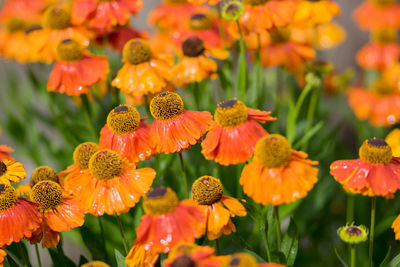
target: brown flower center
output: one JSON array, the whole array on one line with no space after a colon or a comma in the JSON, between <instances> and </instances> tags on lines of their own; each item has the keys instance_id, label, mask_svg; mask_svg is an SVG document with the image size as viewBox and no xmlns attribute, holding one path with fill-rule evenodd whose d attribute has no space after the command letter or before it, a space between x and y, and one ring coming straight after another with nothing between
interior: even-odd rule
<instances>
[{"instance_id":1,"label":"brown flower center","mask_svg":"<svg viewBox=\"0 0 400 267\"><path fill-rule=\"evenodd\" d=\"M7 210L15 205L17 201L17 196L15 192L15 190L12 186L3 184L0 184L0 213L1 213Z\"/></svg>"},{"instance_id":2,"label":"brown flower center","mask_svg":"<svg viewBox=\"0 0 400 267\"><path fill-rule=\"evenodd\" d=\"M150 110L153 117L158 120L167 120L175 117L179 115L183 112L184 108L183 102L181 98L178 94L171 92L163 92L155 96L151 101L150 106Z\"/></svg>"},{"instance_id":3,"label":"brown flower center","mask_svg":"<svg viewBox=\"0 0 400 267\"><path fill-rule=\"evenodd\" d=\"M204 50L205 50L204 43L201 39L195 36L190 36L192 37L188 37L182 44L182 50L184 55L188 57L197 57L203 54Z\"/></svg>"},{"instance_id":4,"label":"brown flower center","mask_svg":"<svg viewBox=\"0 0 400 267\"><path fill-rule=\"evenodd\" d=\"M195 181L192 186L192 194L193 198L198 204L205 205L210 205L218 201L222 198L223 194L223 186L220 180L211 176L202 176Z\"/></svg>"},{"instance_id":5,"label":"brown flower center","mask_svg":"<svg viewBox=\"0 0 400 267\"><path fill-rule=\"evenodd\" d=\"M262 5L268 2L270 0L244 0L244 3L250 5L254 6L261 5Z\"/></svg>"},{"instance_id":6,"label":"brown flower center","mask_svg":"<svg viewBox=\"0 0 400 267\"><path fill-rule=\"evenodd\" d=\"M357 235L361 235L362 233L361 229L357 228L359 227L353 226L351 226L346 229L346 233L350 235L351 236Z\"/></svg>"},{"instance_id":7,"label":"brown flower center","mask_svg":"<svg viewBox=\"0 0 400 267\"><path fill-rule=\"evenodd\" d=\"M184 255L177 258L172 262L171 267L196 267L196 266L195 262L188 256Z\"/></svg>"},{"instance_id":8,"label":"brown flower center","mask_svg":"<svg viewBox=\"0 0 400 267\"><path fill-rule=\"evenodd\" d=\"M48 28L55 29L64 29L70 26L71 16L70 12L65 9L58 7L51 7L47 8L43 16L43 26Z\"/></svg>"},{"instance_id":9,"label":"brown flower center","mask_svg":"<svg viewBox=\"0 0 400 267\"><path fill-rule=\"evenodd\" d=\"M215 120L221 127L228 128L234 128L242 124L247 121L248 116L247 109L246 105L242 102L235 99L232 100L224 101L218 104L218 107L214 115Z\"/></svg>"},{"instance_id":10,"label":"brown flower center","mask_svg":"<svg viewBox=\"0 0 400 267\"><path fill-rule=\"evenodd\" d=\"M78 61L83 57L84 47L78 42L74 40L70 39L65 39L58 44L56 50L56 56L58 60L66 62L71 62Z\"/></svg>"},{"instance_id":11,"label":"brown flower center","mask_svg":"<svg viewBox=\"0 0 400 267\"><path fill-rule=\"evenodd\" d=\"M137 38L131 40L126 43L123 49L123 57L124 61L129 63L130 64L137 65L142 63L147 62L151 59L152 53L150 46L147 41Z\"/></svg>"},{"instance_id":12,"label":"brown flower center","mask_svg":"<svg viewBox=\"0 0 400 267\"><path fill-rule=\"evenodd\" d=\"M396 43L397 39L397 30L393 28L380 28L373 30L371 33L371 38L374 43L381 44L387 44Z\"/></svg>"},{"instance_id":13,"label":"brown flower center","mask_svg":"<svg viewBox=\"0 0 400 267\"><path fill-rule=\"evenodd\" d=\"M152 216L162 215L163 214L167 214L173 212L178 204L178 198L175 192L169 188L161 187L156 187L148 192L148 193L144 199L143 204L144 209L146 213Z\"/></svg>"},{"instance_id":14,"label":"brown flower center","mask_svg":"<svg viewBox=\"0 0 400 267\"><path fill-rule=\"evenodd\" d=\"M31 199L39 204L38 209L44 212L49 210L56 209L62 202L62 190L61 186L57 183L49 180L45 180L37 183L31 190Z\"/></svg>"},{"instance_id":15,"label":"brown flower center","mask_svg":"<svg viewBox=\"0 0 400 267\"><path fill-rule=\"evenodd\" d=\"M8 31L10 32L25 31L27 27L27 23L26 22L22 20L17 18L13 18L8 21L7 22L6 26Z\"/></svg>"},{"instance_id":16,"label":"brown flower center","mask_svg":"<svg viewBox=\"0 0 400 267\"><path fill-rule=\"evenodd\" d=\"M252 256L246 253L238 253L231 255L230 258L225 265L227 267L231 266L238 267L258 267L258 264L255 258Z\"/></svg>"},{"instance_id":17,"label":"brown flower center","mask_svg":"<svg viewBox=\"0 0 400 267\"><path fill-rule=\"evenodd\" d=\"M280 28L276 28L272 30L268 33L270 33L271 42L274 44L278 44L285 43L289 41L291 36L291 30L287 27L282 27Z\"/></svg>"},{"instance_id":18,"label":"brown flower center","mask_svg":"<svg viewBox=\"0 0 400 267\"><path fill-rule=\"evenodd\" d=\"M119 154L113 151L108 149L104 149L97 152L90 158L89 163L89 169L92 174L96 179L101 180L106 180L111 179L121 174L123 170L123 162Z\"/></svg>"},{"instance_id":19,"label":"brown flower center","mask_svg":"<svg viewBox=\"0 0 400 267\"><path fill-rule=\"evenodd\" d=\"M45 180L49 180L59 183L59 178L57 174L51 167L47 166L41 166L37 168L36 168L32 174L30 180L30 182L31 188L39 182Z\"/></svg>"},{"instance_id":20,"label":"brown flower center","mask_svg":"<svg viewBox=\"0 0 400 267\"><path fill-rule=\"evenodd\" d=\"M195 14L190 18L189 25L191 29L191 30L198 31L211 29L213 25L211 18L204 14Z\"/></svg>"},{"instance_id":21,"label":"brown flower center","mask_svg":"<svg viewBox=\"0 0 400 267\"><path fill-rule=\"evenodd\" d=\"M375 138L371 139L365 140L362 146L360 147L359 152L360 159L361 159L366 162L373 164L388 164L391 162L392 158L392 150L390 146L383 140Z\"/></svg>"},{"instance_id":22,"label":"brown flower center","mask_svg":"<svg viewBox=\"0 0 400 267\"><path fill-rule=\"evenodd\" d=\"M371 90L374 93L379 96L386 96L392 94L395 89L395 87L385 79L379 79L372 85Z\"/></svg>"},{"instance_id":23,"label":"brown flower center","mask_svg":"<svg viewBox=\"0 0 400 267\"><path fill-rule=\"evenodd\" d=\"M138 111L135 107L127 105L120 105L112 110L109 114L107 118L107 124L110 129L115 133L121 135L130 133L134 131L139 127L140 123L140 115Z\"/></svg>"},{"instance_id":24,"label":"brown flower center","mask_svg":"<svg viewBox=\"0 0 400 267\"><path fill-rule=\"evenodd\" d=\"M370 0L372 4L374 4L376 6L380 7L384 7L396 4L396 0Z\"/></svg>"},{"instance_id":25,"label":"brown flower center","mask_svg":"<svg viewBox=\"0 0 400 267\"><path fill-rule=\"evenodd\" d=\"M188 2L185 0L164 0L164 3L170 5L178 4L182 4Z\"/></svg>"},{"instance_id":26,"label":"brown flower center","mask_svg":"<svg viewBox=\"0 0 400 267\"><path fill-rule=\"evenodd\" d=\"M2 161L0 161L0 176L4 175L7 171L7 167L5 163Z\"/></svg>"},{"instance_id":27,"label":"brown flower center","mask_svg":"<svg viewBox=\"0 0 400 267\"><path fill-rule=\"evenodd\" d=\"M74 151L73 156L74 162L82 169L88 169L89 167L89 161L92 156L96 153L98 149L98 145L94 143L90 142L86 142L77 146Z\"/></svg>"},{"instance_id":28,"label":"brown flower center","mask_svg":"<svg viewBox=\"0 0 400 267\"><path fill-rule=\"evenodd\" d=\"M267 135L259 140L256 145L255 150L255 158L264 166L268 168L278 168L290 161L291 155L291 148L290 144L286 138L281 135L277 134L270 134L272 135Z\"/></svg>"}]
</instances>

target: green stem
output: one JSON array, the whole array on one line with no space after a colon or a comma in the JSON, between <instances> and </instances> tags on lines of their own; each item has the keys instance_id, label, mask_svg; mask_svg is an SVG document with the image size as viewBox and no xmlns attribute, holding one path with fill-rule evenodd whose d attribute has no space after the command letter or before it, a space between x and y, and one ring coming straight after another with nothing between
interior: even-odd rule
<instances>
[{"instance_id":1,"label":"green stem","mask_svg":"<svg viewBox=\"0 0 400 267\"><path fill-rule=\"evenodd\" d=\"M222 4L220 1L217 5L218 16L219 22L219 33L223 42L224 47L227 51L228 47L226 43L226 38L223 23L222 14L222 10L221 6Z\"/></svg>"},{"instance_id":2,"label":"green stem","mask_svg":"<svg viewBox=\"0 0 400 267\"><path fill-rule=\"evenodd\" d=\"M101 216L97 216L100 229L102 241L102 244L105 256L106 262L108 262L108 256L106 246L105 235L104 228Z\"/></svg>"},{"instance_id":3,"label":"green stem","mask_svg":"<svg viewBox=\"0 0 400 267\"><path fill-rule=\"evenodd\" d=\"M279 252L281 249L281 239L282 241L281 232L281 228L279 214L279 206L274 206L274 213L276 220L276 224L277 240L277 248Z\"/></svg>"},{"instance_id":4,"label":"green stem","mask_svg":"<svg viewBox=\"0 0 400 267\"><path fill-rule=\"evenodd\" d=\"M42 267L41 259L39 251L38 245L39 244L35 243L35 250L37 258L38 264L39 267Z\"/></svg>"},{"instance_id":5,"label":"green stem","mask_svg":"<svg viewBox=\"0 0 400 267\"><path fill-rule=\"evenodd\" d=\"M30 266L29 265L28 262L27 257L23 248L20 241L19 243L18 241L17 246L18 250L23 262L23 265L26 267Z\"/></svg>"},{"instance_id":6,"label":"green stem","mask_svg":"<svg viewBox=\"0 0 400 267\"><path fill-rule=\"evenodd\" d=\"M60 261L62 266L65 267L66 267L65 259L65 255L63 249L62 243L63 243L62 235L59 232L60 238L59 243L57 245L57 250Z\"/></svg>"},{"instance_id":7,"label":"green stem","mask_svg":"<svg viewBox=\"0 0 400 267\"><path fill-rule=\"evenodd\" d=\"M185 167L182 152L182 151L178 153L179 155L180 162L181 168L183 178L183 182L184 190L183 188L185 198L187 198L189 197L189 193L187 177L185 169Z\"/></svg>"},{"instance_id":8,"label":"green stem","mask_svg":"<svg viewBox=\"0 0 400 267\"><path fill-rule=\"evenodd\" d=\"M264 242L265 247L267 255L267 258L268 262L272 262L271 259L271 255L269 245L269 241L267 235L266 228L265 226L261 226L260 229Z\"/></svg>"},{"instance_id":9,"label":"green stem","mask_svg":"<svg viewBox=\"0 0 400 267\"><path fill-rule=\"evenodd\" d=\"M240 95L243 101L244 101L246 96L247 78L247 70L246 61L245 48L245 44L242 32L239 21L240 20L236 20L237 28L238 26L238 31L240 36L239 45L239 52L238 73L238 79L237 83Z\"/></svg>"},{"instance_id":10,"label":"green stem","mask_svg":"<svg viewBox=\"0 0 400 267\"><path fill-rule=\"evenodd\" d=\"M348 223L352 223L354 220L354 211L355 197L352 195L348 195L347 198L346 219L347 224Z\"/></svg>"},{"instance_id":11,"label":"green stem","mask_svg":"<svg viewBox=\"0 0 400 267\"><path fill-rule=\"evenodd\" d=\"M307 120L305 134L312 128L315 112L317 108L319 96L319 92L318 88L314 88L312 93L308 109L307 118ZM306 151L308 146L309 141L307 141L303 144L302 149L304 151Z\"/></svg>"},{"instance_id":12,"label":"green stem","mask_svg":"<svg viewBox=\"0 0 400 267\"><path fill-rule=\"evenodd\" d=\"M125 255L127 255L129 251L126 240L122 224L120 218L118 214L116 214L116 217L119 229L121 235L124 248L125 252Z\"/></svg>"},{"instance_id":13,"label":"green stem","mask_svg":"<svg viewBox=\"0 0 400 267\"><path fill-rule=\"evenodd\" d=\"M80 95L82 102L82 106L85 112L86 117L88 122L91 133L92 134L94 139L97 139L98 136L96 128L92 119L92 110L86 94L82 94Z\"/></svg>"},{"instance_id":14,"label":"green stem","mask_svg":"<svg viewBox=\"0 0 400 267\"><path fill-rule=\"evenodd\" d=\"M353 244L351 246L351 251L350 255L351 253L350 260L351 258L350 263L350 267L355 267L356 265L356 246L357 245Z\"/></svg>"},{"instance_id":15,"label":"green stem","mask_svg":"<svg viewBox=\"0 0 400 267\"><path fill-rule=\"evenodd\" d=\"M370 229L369 248L369 267L372 267L373 265L373 251L374 233L375 224L376 206L376 197L373 197L372 199L371 212L371 218Z\"/></svg>"},{"instance_id":16,"label":"green stem","mask_svg":"<svg viewBox=\"0 0 400 267\"><path fill-rule=\"evenodd\" d=\"M216 253L217 255L221 255L221 253L220 244L218 239L219 238L215 239L216 247Z\"/></svg>"}]
</instances>

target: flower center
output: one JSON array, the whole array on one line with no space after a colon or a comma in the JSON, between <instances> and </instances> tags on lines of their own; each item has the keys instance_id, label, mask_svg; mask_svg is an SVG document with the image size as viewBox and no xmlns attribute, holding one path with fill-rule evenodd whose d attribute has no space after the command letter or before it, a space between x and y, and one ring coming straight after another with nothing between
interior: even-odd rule
<instances>
[{"instance_id":1,"label":"flower center","mask_svg":"<svg viewBox=\"0 0 400 267\"><path fill-rule=\"evenodd\" d=\"M7 172L7 165L2 161L0 161L0 176L1 176Z\"/></svg>"},{"instance_id":2,"label":"flower center","mask_svg":"<svg viewBox=\"0 0 400 267\"><path fill-rule=\"evenodd\" d=\"M232 255L227 265L227 266L244 267L257 267L258 265L258 264L255 258L248 254L244 253L238 253Z\"/></svg>"},{"instance_id":3,"label":"flower center","mask_svg":"<svg viewBox=\"0 0 400 267\"><path fill-rule=\"evenodd\" d=\"M82 169L88 169L89 167L89 161L92 156L96 153L98 149L98 145L94 143L90 142L86 142L81 144L76 147L73 153L73 157L75 164L76 164Z\"/></svg>"},{"instance_id":4,"label":"flower center","mask_svg":"<svg viewBox=\"0 0 400 267\"><path fill-rule=\"evenodd\" d=\"M108 149L104 149L97 152L90 158L89 163L89 169L94 177L99 180L106 180L111 179L121 174L123 170L123 162L119 154L113 151Z\"/></svg>"},{"instance_id":5,"label":"flower center","mask_svg":"<svg viewBox=\"0 0 400 267\"><path fill-rule=\"evenodd\" d=\"M147 62L151 59L152 53L150 46L145 40L136 38L138 39L133 39L127 42L124 47L123 50L123 59L130 64L137 65L142 63Z\"/></svg>"},{"instance_id":6,"label":"flower center","mask_svg":"<svg viewBox=\"0 0 400 267\"><path fill-rule=\"evenodd\" d=\"M0 212L3 212L7 210L15 205L17 201L17 196L15 192L15 190L12 186L3 184L0 184Z\"/></svg>"},{"instance_id":7,"label":"flower center","mask_svg":"<svg viewBox=\"0 0 400 267\"><path fill-rule=\"evenodd\" d=\"M55 29L64 29L70 26L71 16L70 12L69 12L65 9L58 7L49 7L45 12L43 16L43 26L48 28Z\"/></svg>"},{"instance_id":8,"label":"flower center","mask_svg":"<svg viewBox=\"0 0 400 267\"><path fill-rule=\"evenodd\" d=\"M278 44L285 43L289 41L291 36L291 30L287 27L280 27L282 28L277 28L273 30L270 31L270 38L272 43L274 44Z\"/></svg>"},{"instance_id":9,"label":"flower center","mask_svg":"<svg viewBox=\"0 0 400 267\"><path fill-rule=\"evenodd\" d=\"M121 134L127 134L137 130L140 124L140 115L138 111L135 107L126 105L120 105L114 109L110 112L107 118L107 124L110 129L115 133L120 135Z\"/></svg>"},{"instance_id":10,"label":"flower center","mask_svg":"<svg viewBox=\"0 0 400 267\"><path fill-rule=\"evenodd\" d=\"M58 44L56 50L56 55L57 57L60 61L71 62L77 61L81 59L83 55L84 49L84 47L78 42L74 40L70 39L65 39Z\"/></svg>"},{"instance_id":11,"label":"flower center","mask_svg":"<svg viewBox=\"0 0 400 267\"><path fill-rule=\"evenodd\" d=\"M371 33L371 38L374 43L381 44L387 44L396 43L397 39L397 30L393 28L380 28L373 30Z\"/></svg>"},{"instance_id":12,"label":"flower center","mask_svg":"<svg viewBox=\"0 0 400 267\"><path fill-rule=\"evenodd\" d=\"M185 0L164 0L164 3L170 5L178 4L182 4L188 2Z\"/></svg>"},{"instance_id":13,"label":"flower center","mask_svg":"<svg viewBox=\"0 0 400 267\"><path fill-rule=\"evenodd\" d=\"M355 235L357 236L362 234L362 232L359 228L354 226L351 226L346 229L346 233L350 235L351 236L355 236Z\"/></svg>"},{"instance_id":14,"label":"flower center","mask_svg":"<svg viewBox=\"0 0 400 267\"><path fill-rule=\"evenodd\" d=\"M182 50L184 55L188 57L197 57L203 54L204 50L205 50L204 43L201 39L195 36L190 36L192 37L188 37L182 44Z\"/></svg>"},{"instance_id":15,"label":"flower center","mask_svg":"<svg viewBox=\"0 0 400 267\"><path fill-rule=\"evenodd\" d=\"M384 140L376 138L365 140L362 146L360 147L359 152L360 159L361 159L366 162L373 164L387 164L391 162L392 158L392 150L391 148Z\"/></svg>"},{"instance_id":16,"label":"flower center","mask_svg":"<svg viewBox=\"0 0 400 267\"><path fill-rule=\"evenodd\" d=\"M379 96L386 96L392 94L395 89L396 88L386 80L385 79L382 79L378 80L372 85L371 90L374 93Z\"/></svg>"},{"instance_id":17,"label":"flower center","mask_svg":"<svg viewBox=\"0 0 400 267\"><path fill-rule=\"evenodd\" d=\"M250 5L254 6L261 5L262 5L268 2L270 0L244 0L244 3Z\"/></svg>"},{"instance_id":18,"label":"flower center","mask_svg":"<svg viewBox=\"0 0 400 267\"><path fill-rule=\"evenodd\" d=\"M242 124L247 121L248 116L247 109L246 105L242 102L235 99L232 100L224 101L218 104L218 107L214 115L215 120L221 127L228 128L234 128Z\"/></svg>"},{"instance_id":19,"label":"flower center","mask_svg":"<svg viewBox=\"0 0 400 267\"><path fill-rule=\"evenodd\" d=\"M373 4L379 7L383 7L392 5L396 4L396 0L370 0L372 4Z\"/></svg>"},{"instance_id":20,"label":"flower center","mask_svg":"<svg viewBox=\"0 0 400 267\"><path fill-rule=\"evenodd\" d=\"M62 188L58 183L48 180L45 181L42 181L37 183L32 189L31 194L31 199L39 204L38 209L44 212L52 209L56 209L58 205L62 203Z\"/></svg>"},{"instance_id":21,"label":"flower center","mask_svg":"<svg viewBox=\"0 0 400 267\"><path fill-rule=\"evenodd\" d=\"M161 187L156 187L148 192L148 193L144 199L143 204L144 209L146 213L152 216L162 215L163 214L167 214L173 212L178 204L178 198L175 192L169 188Z\"/></svg>"},{"instance_id":22,"label":"flower center","mask_svg":"<svg viewBox=\"0 0 400 267\"><path fill-rule=\"evenodd\" d=\"M23 31L26 30L27 25L25 21L22 20L17 18L13 18L8 21L6 25L8 31L11 32Z\"/></svg>"},{"instance_id":23,"label":"flower center","mask_svg":"<svg viewBox=\"0 0 400 267\"><path fill-rule=\"evenodd\" d=\"M219 201L223 195L223 186L219 179L215 178L211 176L203 176L199 178L193 183L192 190L192 194L193 198L198 204L205 205L210 205L214 203Z\"/></svg>"},{"instance_id":24,"label":"flower center","mask_svg":"<svg viewBox=\"0 0 400 267\"><path fill-rule=\"evenodd\" d=\"M183 102L181 98L178 94L170 92L163 92L155 96L151 101L150 106L150 110L153 117L158 120L166 120L171 119L179 115L183 112L184 108Z\"/></svg>"},{"instance_id":25,"label":"flower center","mask_svg":"<svg viewBox=\"0 0 400 267\"><path fill-rule=\"evenodd\" d=\"M264 166L268 168L277 168L282 166L290 161L291 155L291 148L290 144L287 139L283 136L278 134L270 134L272 135L267 135L259 140L256 145L255 150L255 158Z\"/></svg>"},{"instance_id":26,"label":"flower center","mask_svg":"<svg viewBox=\"0 0 400 267\"><path fill-rule=\"evenodd\" d=\"M189 257L185 255L184 255L177 258L172 262L171 267L196 267L196 265L194 261Z\"/></svg>"},{"instance_id":27,"label":"flower center","mask_svg":"<svg viewBox=\"0 0 400 267\"><path fill-rule=\"evenodd\" d=\"M57 174L51 167L45 166L41 166L37 168L36 168L32 174L30 180L30 182L31 188L39 182L45 180L49 180L59 183L59 178Z\"/></svg>"},{"instance_id":28,"label":"flower center","mask_svg":"<svg viewBox=\"0 0 400 267\"><path fill-rule=\"evenodd\" d=\"M207 15L203 14L195 14L190 18L189 25L191 30L198 31L211 29L213 25L212 21Z\"/></svg>"},{"instance_id":29,"label":"flower center","mask_svg":"<svg viewBox=\"0 0 400 267\"><path fill-rule=\"evenodd\" d=\"M242 14L244 10L244 8L243 3L239 0L233 0L224 4L222 8L222 15L224 19L231 21L239 19Z\"/></svg>"}]
</instances>

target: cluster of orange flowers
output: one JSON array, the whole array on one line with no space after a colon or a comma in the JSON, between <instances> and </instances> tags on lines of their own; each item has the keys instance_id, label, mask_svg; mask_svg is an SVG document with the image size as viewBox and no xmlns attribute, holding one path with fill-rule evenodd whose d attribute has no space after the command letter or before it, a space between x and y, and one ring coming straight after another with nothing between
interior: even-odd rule
<instances>
[{"instance_id":1,"label":"cluster of orange flowers","mask_svg":"<svg viewBox=\"0 0 400 267\"><path fill-rule=\"evenodd\" d=\"M358 86L350 88L349 93L349 103L358 119L363 120L368 119L371 124L376 127L389 126L396 124L400 121L400 84L399 82L400 68L399 60L400 56L400 45L397 41L398 30L400 27L400 5L394 0L367 0L354 11L354 17L362 29L370 32L370 43L366 44L358 53L356 58L359 65L364 69L378 71L378 77L367 89L362 86Z\"/></svg>"}]
</instances>

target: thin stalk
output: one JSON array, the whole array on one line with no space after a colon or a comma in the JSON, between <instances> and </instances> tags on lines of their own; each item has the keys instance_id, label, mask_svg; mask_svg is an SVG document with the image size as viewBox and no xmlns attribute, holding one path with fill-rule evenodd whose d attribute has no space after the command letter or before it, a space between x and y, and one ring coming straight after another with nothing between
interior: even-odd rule
<instances>
[{"instance_id":1,"label":"thin stalk","mask_svg":"<svg viewBox=\"0 0 400 267\"><path fill-rule=\"evenodd\" d=\"M38 264L39 267L42 267L41 259L39 251L38 245L39 244L35 243L35 250L37 258Z\"/></svg>"},{"instance_id":2,"label":"thin stalk","mask_svg":"<svg viewBox=\"0 0 400 267\"><path fill-rule=\"evenodd\" d=\"M257 67L256 71L255 69L256 75L255 79L256 84L255 89L256 87L256 97L257 107L262 108L264 97L263 98L264 89L262 85L262 72L261 61L260 57L261 47L260 34L257 34L257 49L255 55L255 62L257 62L257 64L255 64Z\"/></svg>"},{"instance_id":3,"label":"thin stalk","mask_svg":"<svg viewBox=\"0 0 400 267\"><path fill-rule=\"evenodd\" d=\"M373 197L372 199L371 212L371 218L370 229L369 248L369 267L372 267L373 265L373 250L374 232L375 224L376 206L376 197Z\"/></svg>"},{"instance_id":4,"label":"thin stalk","mask_svg":"<svg viewBox=\"0 0 400 267\"><path fill-rule=\"evenodd\" d=\"M350 259L350 267L355 267L356 265L356 245L354 244L352 244L350 250L351 248Z\"/></svg>"},{"instance_id":5,"label":"thin stalk","mask_svg":"<svg viewBox=\"0 0 400 267\"><path fill-rule=\"evenodd\" d=\"M279 206L274 206L274 215L276 220L276 224L277 240L277 248L279 252L281 248L282 233L281 235L281 228L279 214Z\"/></svg>"},{"instance_id":6,"label":"thin stalk","mask_svg":"<svg viewBox=\"0 0 400 267\"><path fill-rule=\"evenodd\" d=\"M65 256L63 249L62 243L63 243L62 235L59 232L60 238L58 245L57 243L57 248L58 256L60 260L62 266L65 267L66 267Z\"/></svg>"},{"instance_id":7,"label":"thin stalk","mask_svg":"<svg viewBox=\"0 0 400 267\"><path fill-rule=\"evenodd\" d=\"M266 251L267 255L267 258L268 262L271 262L271 254L269 246L269 242L266 231L265 226L264 227L260 227L260 230L263 238Z\"/></svg>"},{"instance_id":8,"label":"thin stalk","mask_svg":"<svg viewBox=\"0 0 400 267\"><path fill-rule=\"evenodd\" d=\"M92 119L92 110L86 94L82 94L80 95L82 102L82 106L85 112L85 113L89 127L94 139L97 139L98 136L96 128Z\"/></svg>"},{"instance_id":9,"label":"thin stalk","mask_svg":"<svg viewBox=\"0 0 400 267\"><path fill-rule=\"evenodd\" d=\"M216 247L216 253L217 255L221 255L221 253L220 244L218 239L219 238L215 239Z\"/></svg>"},{"instance_id":10,"label":"thin stalk","mask_svg":"<svg viewBox=\"0 0 400 267\"><path fill-rule=\"evenodd\" d=\"M352 223L354 220L354 211L355 197L352 195L348 195L347 197L346 218L346 222L348 223Z\"/></svg>"},{"instance_id":11,"label":"thin stalk","mask_svg":"<svg viewBox=\"0 0 400 267\"><path fill-rule=\"evenodd\" d=\"M183 178L183 182L184 190L185 198L188 198L189 196L187 176L186 174L184 162L182 152L178 152L179 156L181 168Z\"/></svg>"},{"instance_id":12,"label":"thin stalk","mask_svg":"<svg viewBox=\"0 0 400 267\"><path fill-rule=\"evenodd\" d=\"M22 258L23 266L28 267L29 265L27 257L27 255L26 255L24 250L21 244L21 242L18 242L17 245L18 250L21 257Z\"/></svg>"},{"instance_id":13,"label":"thin stalk","mask_svg":"<svg viewBox=\"0 0 400 267\"><path fill-rule=\"evenodd\" d=\"M124 248L125 252L126 256L127 255L129 251L126 240L122 225L120 218L118 214L116 214L116 217L119 229L121 235Z\"/></svg>"},{"instance_id":14,"label":"thin stalk","mask_svg":"<svg viewBox=\"0 0 400 267\"><path fill-rule=\"evenodd\" d=\"M219 22L219 32L221 39L222 39L225 50L229 49L228 48L226 42L226 38L223 23L222 14L222 10L221 6L222 4L220 1L217 5L218 16Z\"/></svg>"},{"instance_id":15,"label":"thin stalk","mask_svg":"<svg viewBox=\"0 0 400 267\"><path fill-rule=\"evenodd\" d=\"M238 80L237 82L240 95L242 98L242 100L244 100L246 96L247 76L247 70L245 52L245 44L242 31L240 25L239 20L236 20L236 22L238 30L240 36L239 45L239 59L238 68L239 66L238 75Z\"/></svg>"},{"instance_id":16,"label":"thin stalk","mask_svg":"<svg viewBox=\"0 0 400 267\"><path fill-rule=\"evenodd\" d=\"M105 255L106 262L108 262L108 256L106 246L105 235L103 223L101 217L102 216L97 216L100 229L102 241L102 244Z\"/></svg>"},{"instance_id":17,"label":"thin stalk","mask_svg":"<svg viewBox=\"0 0 400 267\"><path fill-rule=\"evenodd\" d=\"M312 126L314 118L315 112L317 108L319 96L319 92L318 88L314 88L312 93L308 109L307 118L305 134L306 133L312 128ZM303 144L302 149L304 151L306 151L308 146L309 141L307 141Z\"/></svg>"}]
</instances>

